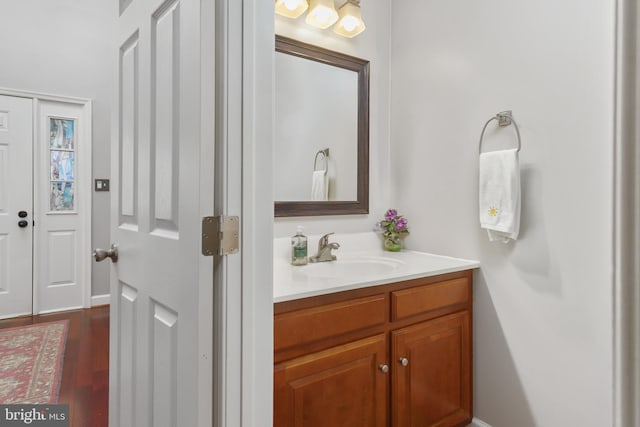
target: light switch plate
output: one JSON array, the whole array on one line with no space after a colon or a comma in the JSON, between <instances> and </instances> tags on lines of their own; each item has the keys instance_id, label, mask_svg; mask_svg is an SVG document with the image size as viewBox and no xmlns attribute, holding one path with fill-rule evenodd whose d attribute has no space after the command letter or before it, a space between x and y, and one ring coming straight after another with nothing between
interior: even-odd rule
<instances>
[{"instance_id":1,"label":"light switch plate","mask_svg":"<svg viewBox=\"0 0 640 427\"><path fill-rule=\"evenodd\" d=\"M109 190L109 179L95 179L95 187L94 187L96 192L104 191L108 192Z\"/></svg>"}]
</instances>

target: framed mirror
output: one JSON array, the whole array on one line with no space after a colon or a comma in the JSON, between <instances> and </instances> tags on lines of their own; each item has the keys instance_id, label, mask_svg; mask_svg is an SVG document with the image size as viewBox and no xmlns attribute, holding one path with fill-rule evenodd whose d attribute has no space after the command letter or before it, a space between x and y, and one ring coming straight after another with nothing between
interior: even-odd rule
<instances>
[{"instance_id":1,"label":"framed mirror","mask_svg":"<svg viewBox=\"0 0 640 427\"><path fill-rule=\"evenodd\" d=\"M275 73L274 172L274 213L276 217L330 215L367 214L369 209L369 61L332 51L285 37L276 35Z\"/></svg>"}]
</instances>

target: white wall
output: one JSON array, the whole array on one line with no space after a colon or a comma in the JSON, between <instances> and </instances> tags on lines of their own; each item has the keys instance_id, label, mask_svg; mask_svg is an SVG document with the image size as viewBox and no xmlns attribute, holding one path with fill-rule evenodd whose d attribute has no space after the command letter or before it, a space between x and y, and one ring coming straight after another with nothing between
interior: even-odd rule
<instances>
[{"instance_id":1,"label":"white wall","mask_svg":"<svg viewBox=\"0 0 640 427\"><path fill-rule=\"evenodd\" d=\"M482 266L475 281L474 332L475 342L474 389L475 416L495 427L610 426L612 422L612 244L614 20L614 2L494 0L478 2L451 0L446 2L394 0L392 13L392 130L392 168L394 205L409 218L412 234L405 241L410 248L481 260ZM489 243L485 233L479 229L477 216L477 164L478 138L483 124L496 112L512 108L522 135L521 155L523 202L521 237L516 244ZM488 132L486 148L490 149L497 132ZM512 129L503 129L500 137L511 135Z\"/></svg>"},{"instance_id":2,"label":"white wall","mask_svg":"<svg viewBox=\"0 0 640 427\"><path fill-rule=\"evenodd\" d=\"M355 232L371 230L387 209L390 191L389 168L389 57L390 23L389 17L391 6L389 1L371 1L363 8L362 13L367 29L361 34L351 39L336 35L331 29L319 30L304 23L304 15L294 20L275 15L275 33L336 51L369 60L370 66L370 197L369 215L328 216L320 217L276 218L274 222L274 237L283 237L295 234L296 225L305 225L305 234L321 234L329 232ZM315 250L315 242L310 242L311 247Z\"/></svg>"},{"instance_id":3,"label":"white wall","mask_svg":"<svg viewBox=\"0 0 640 427\"><path fill-rule=\"evenodd\" d=\"M110 178L110 125L112 59L114 55L111 51L117 1L93 0L80 1L74 0L23 0L3 2L0 29L0 57L2 61L0 68L0 87L52 94L89 98L93 100L93 176L97 178ZM93 247L109 247L109 193L94 193L92 202L93 218ZM93 264L92 272L92 295L109 294L109 263Z\"/></svg>"}]
</instances>

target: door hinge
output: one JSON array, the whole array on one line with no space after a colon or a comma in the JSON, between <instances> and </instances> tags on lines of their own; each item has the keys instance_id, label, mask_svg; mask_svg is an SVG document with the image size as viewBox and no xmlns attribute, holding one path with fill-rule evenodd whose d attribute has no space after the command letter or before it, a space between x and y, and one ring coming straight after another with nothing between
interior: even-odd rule
<instances>
[{"instance_id":1,"label":"door hinge","mask_svg":"<svg viewBox=\"0 0 640 427\"><path fill-rule=\"evenodd\" d=\"M239 216L217 216L215 217L204 217L202 221L202 253L204 256L225 255L238 253L239 247Z\"/></svg>"}]
</instances>

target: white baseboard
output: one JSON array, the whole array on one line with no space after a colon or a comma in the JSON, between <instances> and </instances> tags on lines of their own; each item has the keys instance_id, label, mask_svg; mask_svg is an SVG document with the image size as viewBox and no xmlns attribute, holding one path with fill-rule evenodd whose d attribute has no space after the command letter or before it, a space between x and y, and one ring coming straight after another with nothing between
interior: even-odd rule
<instances>
[{"instance_id":1,"label":"white baseboard","mask_svg":"<svg viewBox=\"0 0 640 427\"><path fill-rule=\"evenodd\" d=\"M489 424L479 419L474 417L469 427L491 427Z\"/></svg>"},{"instance_id":2,"label":"white baseboard","mask_svg":"<svg viewBox=\"0 0 640 427\"><path fill-rule=\"evenodd\" d=\"M85 308L84 306L68 306L70 307L65 307L61 308L46 310L42 310L38 312L34 312L33 315L51 314L69 311L81 310Z\"/></svg>"},{"instance_id":3,"label":"white baseboard","mask_svg":"<svg viewBox=\"0 0 640 427\"><path fill-rule=\"evenodd\" d=\"M91 305L92 307L105 305L109 305L110 303L110 295L108 294L104 294L106 295L101 295L91 296Z\"/></svg>"}]
</instances>

